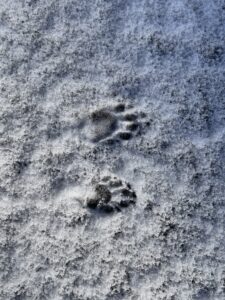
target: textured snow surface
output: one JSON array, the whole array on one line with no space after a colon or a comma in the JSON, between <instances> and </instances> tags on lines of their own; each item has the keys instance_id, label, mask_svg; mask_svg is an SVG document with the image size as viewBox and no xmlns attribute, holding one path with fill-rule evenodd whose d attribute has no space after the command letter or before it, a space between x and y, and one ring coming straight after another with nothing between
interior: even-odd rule
<instances>
[{"instance_id":1,"label":"textured snow surface","mask_svg":"<svg viewBox=\"0 0 225 300\"><path fill-rule=\"evenodd\" d=\"M174 300L225 300L225 95L225 0L0 0L0 300Z\"/></svg>"}]
</instances>

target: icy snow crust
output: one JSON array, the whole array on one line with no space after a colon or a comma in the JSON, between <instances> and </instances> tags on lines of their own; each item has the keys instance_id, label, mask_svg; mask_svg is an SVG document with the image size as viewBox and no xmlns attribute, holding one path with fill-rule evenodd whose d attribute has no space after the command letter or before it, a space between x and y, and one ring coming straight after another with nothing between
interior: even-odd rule
<instances>
[{"instance_id":1,"label":"icy snow crust","mask_svg":"<svg viewBox=\"0 0 225 300\"><path fill-rule=\"evenodd\" d=\"M0 300L107 300L116 299L143 300L225 300L225 241L224 236L225 214L224 200L225 196L225 2L221 0L53 0L0 0Z\"/></svg>"}]
</instances>

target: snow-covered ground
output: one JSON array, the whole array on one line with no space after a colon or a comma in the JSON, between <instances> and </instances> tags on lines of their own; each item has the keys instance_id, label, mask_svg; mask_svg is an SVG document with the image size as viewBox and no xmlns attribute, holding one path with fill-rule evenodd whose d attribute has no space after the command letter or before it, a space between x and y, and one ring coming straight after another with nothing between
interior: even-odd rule
<instances>
[{"instance_id":1,"label":"snow-covered ground","mask_svg":"<svg viewBox=\"0 0 225 300\"><path fill-rule=\"evenodd\" d=\"M225 0L0 0L0 300L190 300L225 300L225 66Z\"/></svg>"}]
</instances>

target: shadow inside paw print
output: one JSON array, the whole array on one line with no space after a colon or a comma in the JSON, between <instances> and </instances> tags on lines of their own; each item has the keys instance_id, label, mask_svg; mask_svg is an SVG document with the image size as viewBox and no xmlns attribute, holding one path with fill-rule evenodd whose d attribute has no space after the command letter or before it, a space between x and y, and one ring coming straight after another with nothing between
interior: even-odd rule
<instances>
[{"instance_id":1,"label":"shadow inside paw print","mask_svg":"<svg viewBox=\"0 0 225 300\"><path fill-rule=\"evenodd\" d=\"M87 207L94 210L98 210L105 213L111 213L116 211L118 212L127 207L131 205L136 203L136 194L132 188L131 188L130 184L123 181L116 177L106 176L95 186L95 196L91 198L87 199L86 203Z\"/></svg>"},{"instance_id":2,"label":"shadow inside paw print","mask_svg":"<svg viewBox=\"0 0 225 300\"><path fill-rule=\"evenodd\" d=\"M103 108L90 113L84 121L82 130L85 137L90 141L94 143L103 142L110 144L112 144L117 141L121 141L130 140L138 130L141 124L140 119L141 119L141 115L131 107L126 107L124 103L120 103L113 107Z\"/></svg>"}]
</instances>

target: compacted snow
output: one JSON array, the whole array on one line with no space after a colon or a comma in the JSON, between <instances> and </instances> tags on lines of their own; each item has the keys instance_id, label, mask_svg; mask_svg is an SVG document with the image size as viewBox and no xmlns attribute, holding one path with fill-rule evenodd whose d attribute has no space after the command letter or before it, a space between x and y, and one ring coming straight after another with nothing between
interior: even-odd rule
<instances>
[{"instance_id":1,"label":"compacted snow","mask_svg":"<svg viewBox=\"0 0 225 300\"><path fill-rule=\"evenodd\" d=\"M225 53L225 0L0 0L0 300L7 300L189 300L225 300Z\"/></svg>"}]
</instances>

